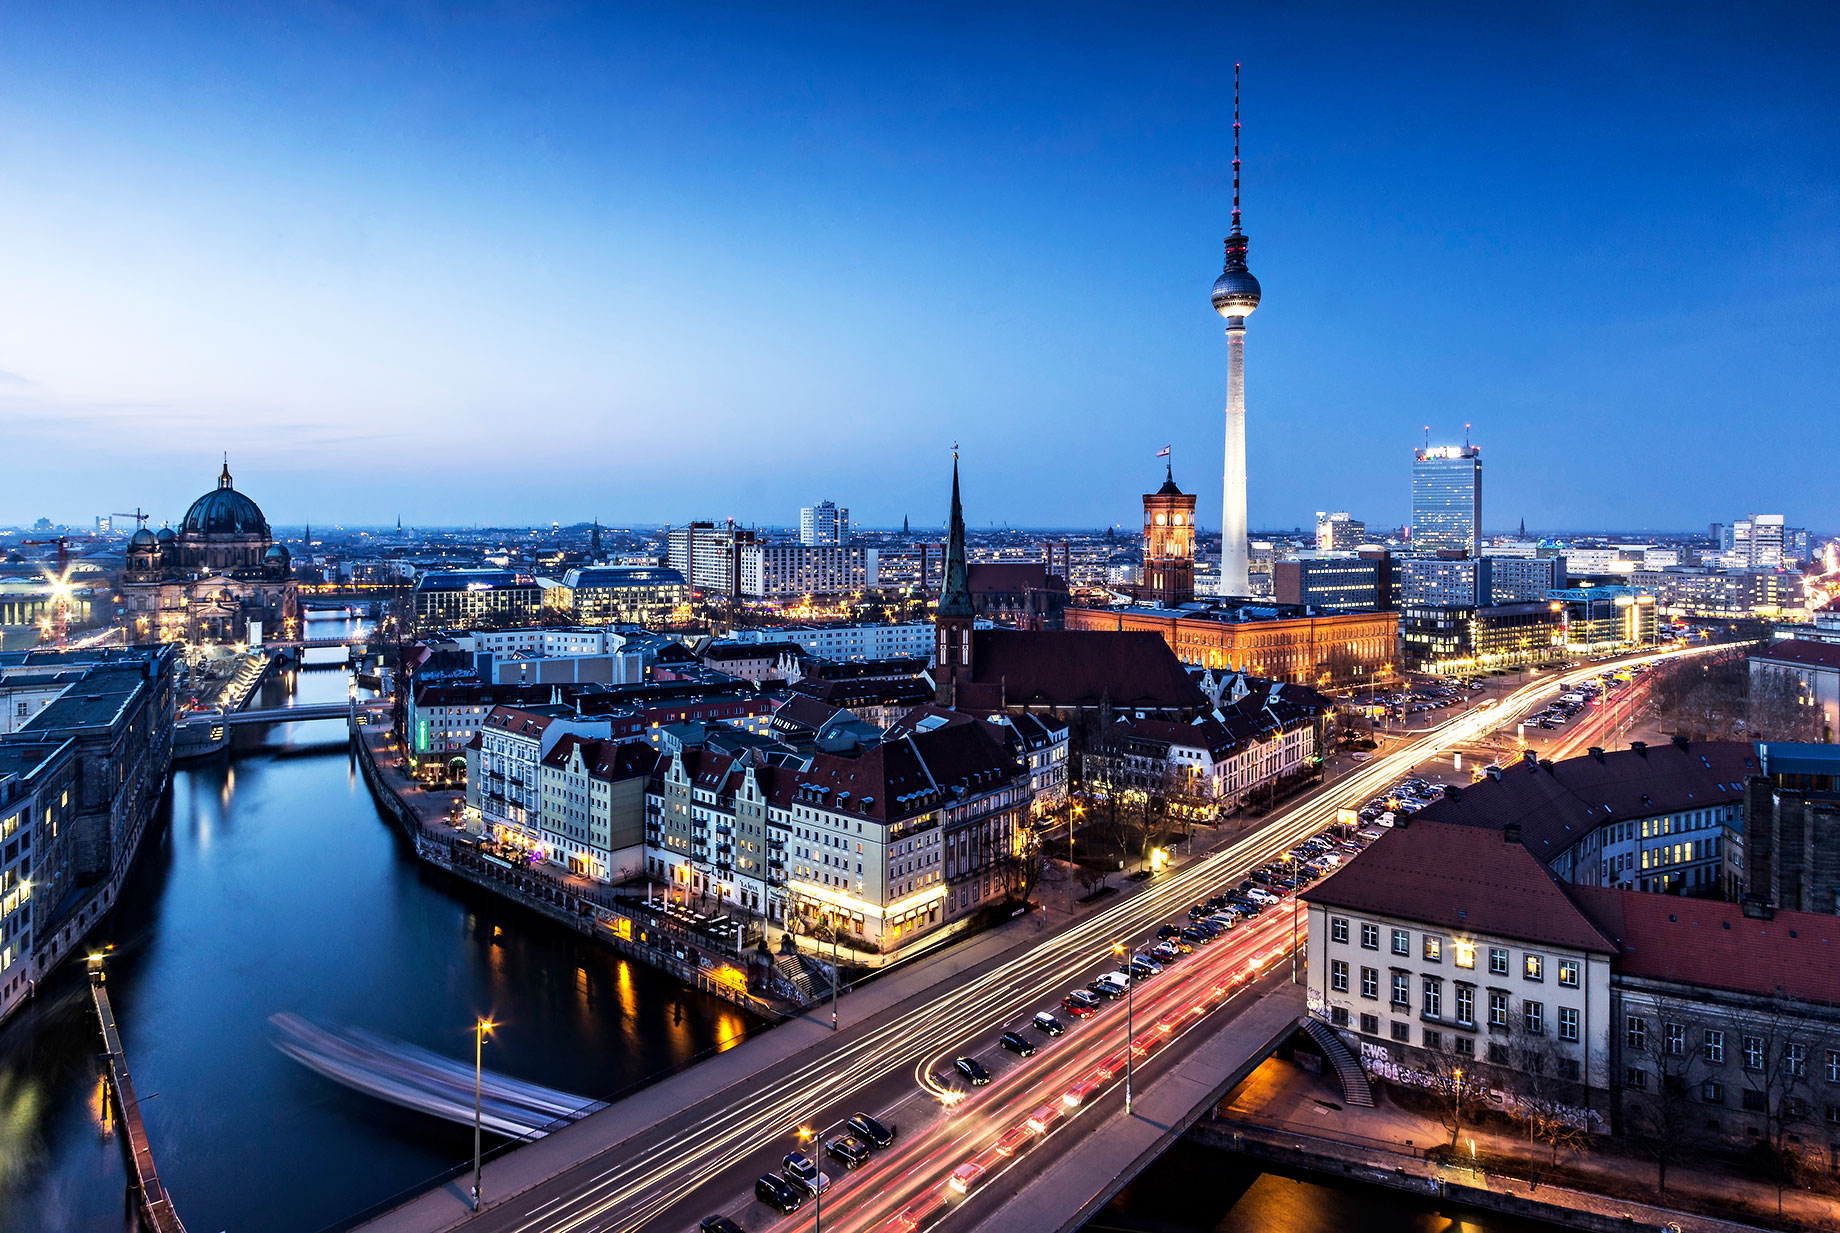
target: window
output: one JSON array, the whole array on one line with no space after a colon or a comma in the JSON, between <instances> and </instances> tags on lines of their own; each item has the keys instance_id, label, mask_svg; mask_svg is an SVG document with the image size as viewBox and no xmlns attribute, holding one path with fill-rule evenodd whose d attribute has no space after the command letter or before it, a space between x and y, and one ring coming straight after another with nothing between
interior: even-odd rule
<instances>
[{"instance_id":1,"label":"window","mask_svg":"<svg viewBox=\"0 0 1840 1233\"><path fill-rule=\"evenodd\" d=\"M1404 1042L1409 1042L1410 1032L1410 1023L1395 1020L1390 1023L1390 1033L1393 1040Z\"/></svg>"},{"instance_id":2,"label":"window","mask_svg":"<svg viewBox=\"0 0 1840 1233\"><path fill-rule=\"evenodd\" d=\"M1332 941L1345 944L1349 939L1348 919L1335 917L1330 920L1331 937Z\"/></svg>"},{"instance_id":3,"label":"window","mask_svg":"<svg viewBox=\"0 0 1840 1233\"><path fill-rule=\"evenodd\" d=\"M1568 1007L1561 1007L1558 1012L1558 1036L1562 1041L1575 1042L1579 1039L1579 1013L1576 1008Z\"/></svg>"},{"instance_id":4,"label":"window","mask_svg":"<svg viewBox=\"0 0 1840 1233\"><path fill-rule=\"evenodd\" d=\"M1706 1029L1704 1033L1703 1051L1705 1059L1708 1063L1720 1064L1724 1062L1725 1041L1723 1030Z\"/></svg>"},{"instance_id":5,"label":"window","mask_svg":"<svg viewBox=\"0 0 1840 1233\"><path fill-rule=\"evenodd\" d=\"M1761 1037L1749 1035L1745 1035L1743 1039L1744 1061L1745 1070L1760 1071L1764 1069L1764 1044Z\"/></svg>"},{"instance_id":6,"label":"window","mask_svg":"<svg viewBox=\"0 0 1840 1233\"><path fill-rule=\"evenodd\" d=\"M1332 1024L1339 1027L1347 1027L1349 1020L1349 1015L1347 1009L1343 1007L1332 1007L1330 1016Z\"/></svg>"},{"instance_id":7,"label":"window","mask_svg":"<svg viewBox=\"0 0 1840 1233\"><path fill-rule=\"evenodd\" d=\"M1347 992L1349 983L1348 965L1345 961L1335 960L1331 962L1331 986L1334 991L1341 992Z\"/></svg>"},{"instance_id":8,"label":"window","mask_svg":"<svg viewBox=\"0 0 1840 1233\"><path fill-rule=\"evenodd\" d=\"M1509 952L1504 948L1489 948L1489 970L1492 974L1506 976L1509 972Z\"/></svg>"},{"instance_id":9,"label":"window","mask_svg":"<svg viewBox=\"0 0 1840 1233\"><path fill-rule=\"evenodd\" d=\"M1456 1034L1452 1039L1452 1046L1455 1052L1461 1055L1474 1057L1474 1040L1470 1037Z\"/></svg>"},{"instance_id":10,"label":"window","mask_svg":"<svg viewBox=\"0 0 1840 1233\"><path fill-rule=\"evenodd\" d=\"M1741 1095L1741 1103L1744 1110L1752 1112L1764 1112L1767 1108L1766 1094L1760 1089L1746 1088Z\"/></svg>"},{"instance_id":11,"label":"window","mask_svg":"<svg viewBox=\"0 0 1840 1233\"><path fill-rule=\"evenodd\" d=\"M1626 1043L1628 1048L1633 1051L1640 1051L1646 1048L1646 1022L1642 1017L1634 1015L1626 1016Z\"/></svg>"},{"instance_id":12,"label":"window","mask_svg":"<svg viewBox=\"0 0 1840 1233\"><path fill-rule=\"evenodd\" d=\"M1459 983L1456 987L1456 1022L1465 1026L1474 1026L1474 986Z\"/></svg>"},{"instance_id":13,"label":"window","mask_svg":"<svg viewBox=\"0 0 1840 1233\"><path fill-rule=\"evenodd\" d=\"M1525 1030L1531 1034L1542 1034L1544 1030L1544 1011L1542 1002L1528 1001L1524 1003L1524 1016Z\"/></svg>"},{"instance_id":14,"label":"window","mask_svg":"<svg viewBox=\"0 0 1840 1233\"><path fill-rule=\"evenodd\" d=\"M1674 1056L1683 1056L1685 1049L1685 1026L1680 1024L1669 1023L1664 1025L1664 1046L1667 1054Z\"/></svg>"},{"instance_id":15,"label":"window","mask_svg":"<svg viewBox=\"0 0 1840 1233\"><path fill-rule=\"evenodd\" d=\"M1425 1029L1423 1036L1424 1047L1433 1050L1442 1050L1442 1035L1439 1030L1431 1029Z\"/></svg>"},{"instance_id":16,"label":"window","mask_svg":"<svg viewBox=\"0 0 1840 1233\"><path fill-rule=\"evenodd\" d=\"M1425 1016L1434 1018L1441 1017L1441 981L1435 978L1425 977L1422 983L1422 1012Z\"/></svg>"},{"instance_id":17,"label":"window","mask_svg":"<svg viewBox=\"0 0 1840 1233\"><path fill-rule=\"evenodd\" d=\"M1442 937L1427 934L1423 938L1423 956L1426 961L1433 962L1441 962L1442 952Z\"/></svg>"},{"instance_id":18,"label":"window","mask_svg":"<svg viewBox=\"0 0 1840 1233\"><path fill-rule=\"evenodd\" d=\"M1376 968L1363 966L1360 970L1360 992L1362 997L1376 999L1378 995L1378 972Z\"/></svg>"},{"instance_id":19,"label":"window","mask_svg":"<svg viewBox=\"0 0 1840 1233\"><path fill-rule=\"evenodd\" d=\"M1377 950L1379 946L1379 926L1369 923L1361 923L1361 946L1366 949Z\"/></svg>"},{"instance_id":20,"label":"window","mask_svg":"<svg viewBox=\"0 0 1840 1233\"><path fill-rule=\"evenodd\" d=\"M1508 1026L1508 998L1506 993L1501 991L1489 991L1489 1024L1491 1028L1506 1030Z\"/></svg>"},{"instance_id":21,"label":"window","mask_svg":"<svg viewBox=\"0 0 1840 1233\"><path fill-rule=\"evenodd\" d=\"M1544 975L1543 956L1531 953L1527 953L1524 957L1524 977L1530 981L1543 981Z\"/></svg>"},{"instance_id":22,"label":"window","mask_svg":"<svg viewBox=\"0 0 1840 1233\"><path fill-rule=\"evenodd\" d=\"M1722 1084L1716 1081L1708 1081L1702 1084L1701 1097L1702 1103L1715 1104L1724 1104L1725 1095Z\"/></svg>"},{"instance_id":23,"label":"window","mask_svg":"<svg viewBox=\"0 0 1840 1233\"><path fill-rule=\"evenodd\" d=\"M1409 1007L1409 974L1402 971L1397 971L1392 974L1391 987L1391 1005L1398 1007Z\"/></svg>"},{"instance_id":24,"label":"window","mask_svg":"<svg viewBox=\"0 0 1840 1233\"><path fill-rule=\"evenodd\" d=\"M1372 1035L1377 1035L1379 1028L1378 1016L1371 1014L1363 1014L1359 1016L1360 1030L1363 1034Z\"/></svg>"},{"instance_id":25,"label":"window","mask_svg":"<svg viewBox=\"0 0 1840 1233\"><path fill-rule=\"evenodd\" d=\"M1393 929L1391 933L1391 951L1397 955L1409 955L1410 951L1409 943L1410 939L1409 931L1401 929Z\"/></svg>"},{"instance_id":26,"label":"window","mask_svg":"<svg viewBox=\"0 0 1840 1233\"><path fill-rule=\"evenodd\" d=\"M1632 1066L1625 1069L1625 1085L1634 1089L1641 1090L1647 1088L1647 1072L1641 1067Z\"/></svg>"},{"instance_id":27,"label":"window","mask_svg":"<svg viewBox=\"0 0 1840 1233\"><path fill-rule=\"evenodd\" d=\"M1828 1049L1826 1053L1826 1082L1831 1083L1840 1083L1840 1050Z\"/></svg>"},{"instance_id":28,"label":"window","mask_svg":"<svg viewBox=\"0 0 1840 1233\"><path fill-rule=\"evenodd\" d=\"M1804 1077L1806 1073L1806 1046L1798 1042L1790 1042L1785 1047L1784 1060L1788 1074L1795 1077Z\"/></svg>"},{"instance_id":29,"label":"window","mask_svg":"<svg viewBox=\"0 0 1840 1233\"><path fill-rule=\"evenodd\" d=\"M1495 1042L1491 1042L1488 1048L1488 1059L1492 1064L1501 1065L1506 1065L1508 1061L1508 1051L1505 1045Z\"/></svg>"},{"instance_id":30,"label":"window","mask_svg":"<svg viewBox=\"0 0 1840 1233\"><path fill-rule=\"evenodd\" d=\"M1557 978L1560 985L1565 987L1576 988L1579 983L1579 964L1573 960L1560 960L1557 965Z\"/></svg>"}]
</instances>

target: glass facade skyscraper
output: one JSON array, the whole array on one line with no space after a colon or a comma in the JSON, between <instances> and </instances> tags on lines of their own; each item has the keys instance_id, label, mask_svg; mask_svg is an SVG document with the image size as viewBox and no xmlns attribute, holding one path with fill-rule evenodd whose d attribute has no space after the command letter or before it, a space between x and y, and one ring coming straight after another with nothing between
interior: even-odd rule
<instances>
[{"instance_id":1,"label":"glass facade skyscraper","mask_svg":"<svg viewBox=\"0 0 1840 1233\"><path fill-rule=\"evenodd\" d=\"M1413 468L1410 544L1413 552L1426 554L1444 550L1462 551L1478 556L1481 521L1482 466L1479 447L1467 446L1459 447L1435 447L1416 450Z\"/></svg>"}]
</instances>

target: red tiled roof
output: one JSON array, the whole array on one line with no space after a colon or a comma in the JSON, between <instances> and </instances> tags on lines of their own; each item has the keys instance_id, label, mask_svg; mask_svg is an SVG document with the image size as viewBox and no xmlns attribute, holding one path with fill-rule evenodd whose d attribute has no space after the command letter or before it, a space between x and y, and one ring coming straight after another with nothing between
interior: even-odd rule
<instances>
[{"instance_id":1,"label":"red tiled roof","mask_svg":"<svg viewBox=\"0 0 1840 1233\"><path fill-rule=\"evenodd\" d=\"M1521 844L1505 842L1500 833L1475 827L1426 821L1422 813L1408 825L1387 830L1365 852L1301 895L1310 903L1421 922L1450 929L1613 955L1617 948L1570 899L1547 867Z\"/></svg>"},{"instance_id":2,"label":"red tiled roof","mask_svg":"<svg viewBox=\"0 0 1840 1233\"><path fill-rule=\"evenodd\" d=\"M1759 660L1775 663L1784 663L1802 666L1840 669L1840 643L1831 643L1800 639L1791 639L1776 642L1749 657L1754 661Z\"/></svg>"},{"instance_id":3,"label":"red tiled roof","mask_svg":"<svg viewBox=\"0 0 1840 1233\"><path fill-rule=\"evenodd\" d=\"M1159 633L1130 631L1021 631L991 629L972 632L973 689L961 688L959 701L971 709L1001 709L1006 706L1095 707L1106 697L1116 709L1199 710L1207 705L1205 697Z\"/></svg>"},{"instance_id":4,"label":"red tiled roof","mask_svg":"<svg viewBox=\"0 0 1840 1233\"><path fill-rule=\"evenodd\" d=\"M1544 765L1522 760L1505 765L1499 779L1487 778L1462 788L1457 799L1443 798L1417 814L1418 819L1500 830L1510 824L1520 824L1523 844L1544 861L1554 860L1599 827L1608 823L1736 803L1742 800L1746 778L1760 773L1751 744L1744 742L1690 742L1685 749L1676 744L1652 745L1643 750L1607 751L1601 760L1591 754Z\"/></svg>"},{"instance_id":5,"label":"red tiled roof","mask_svg":"<svg viewBox=\"0 0 1840 1233\"><path fill-rule=\"evenodd\" d=\"M1621 975L1767 996L1778 993L1800 1000L1840 1007L1840 915L1779 911L1770 919L1746 917L1740 904L1599 887L1569 887L1572 898L1622 950L1616 968Z\"/></svg>"}]
</instances>

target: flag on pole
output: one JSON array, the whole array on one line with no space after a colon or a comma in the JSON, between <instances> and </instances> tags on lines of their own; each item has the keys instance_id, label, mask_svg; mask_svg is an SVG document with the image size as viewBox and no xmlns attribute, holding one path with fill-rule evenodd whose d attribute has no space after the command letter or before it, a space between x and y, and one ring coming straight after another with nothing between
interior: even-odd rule
<instances>
[{"instance_id":1,"label":"flag on pole","mask_svg":"<svg viewBox=\"0 0 1840 1233\"><path fill-rule=\"evenodd\" d=\"M1171 447L1166 445L1164 448L1157 453L1156 457L1161 458L1169 457L1171 452Z\"/></svg>"}]
</instances>

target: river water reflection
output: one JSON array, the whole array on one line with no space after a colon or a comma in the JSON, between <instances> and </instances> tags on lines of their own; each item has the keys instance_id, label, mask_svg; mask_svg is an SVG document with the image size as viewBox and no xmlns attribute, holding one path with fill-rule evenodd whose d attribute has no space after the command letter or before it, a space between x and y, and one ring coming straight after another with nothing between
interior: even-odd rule
<instances>
[{"instance_id":1,"label":"river water reflection","mask_svg":"<svg viewBox=\"0 0 1840 1233\"><path fill-rule=\"evenodd\" d=\"M148 844L115 913L94 940L115 943L109 984L161 1174L189 1229L313 1233L470 1157L471 1130L396 1109L320 1079L273 1049L267 1019L280 1010L371 1030L468 1059L474 1015L488 1013L503 1025L486 1047L487 1066L588 1097L603 1097L679 1063L737 1042L754 1023L728 1004L684 990L672 979L417 864L379 815L348 751L343 719L237 731L232 752L177 766L163 809L167 825ZM130 1229L121 1146L103 1130L98 1035L80 967L66 967L0 1035L0 1230ZM337 701L350 681L341 669L310 668L266 684L259 706ZM341 628L315 620L314 637Z\"/></svg>"}]
</instances>

